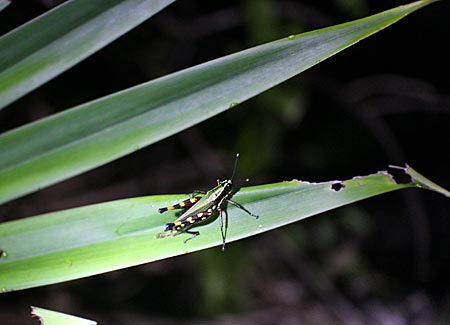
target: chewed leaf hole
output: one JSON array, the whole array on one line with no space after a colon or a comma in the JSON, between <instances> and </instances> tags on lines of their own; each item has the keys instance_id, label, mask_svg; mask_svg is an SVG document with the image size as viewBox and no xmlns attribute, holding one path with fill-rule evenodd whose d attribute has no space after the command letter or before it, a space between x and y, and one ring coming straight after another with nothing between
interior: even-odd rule
<instances>
[{"instance_id":1,"label":"chewed leaf hole","mask_svg":"<svg viewBox=\"0 0 450 325\"><path fill-rule=\"evenodd\" d=\"M395 184L411 184L412 182L411 176L406 172L407 168L406 167L402 167L391 165L389 165L389 167L388 171L391 178Z\"/></svg>"},{"instance_id":2,"label":"chewed leaf hole","mask_svg":"<svg viewBox=\"0 0 450 325\"><path fill-rule=\"evenodd\" d=\"M346 187L345 186L342 182L336 182L332 184L331 185L331 190L337 192L341 191L341 190Z\"/></svg>"}]
</instances>

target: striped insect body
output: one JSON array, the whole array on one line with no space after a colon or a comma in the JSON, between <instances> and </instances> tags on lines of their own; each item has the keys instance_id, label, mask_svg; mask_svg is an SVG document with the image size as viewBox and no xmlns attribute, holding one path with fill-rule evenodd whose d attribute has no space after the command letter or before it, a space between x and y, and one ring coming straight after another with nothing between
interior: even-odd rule
<instances>
[{"instance_id":1,"label":"striped insect body","mask_svg":"<svg viewBox=\"0 0 450 325\"><path fill-rule=\"evenodd\" d=\"M171 236L175 236L184 233L192 235L183 242L185 243L201 234L197 231L193 231L189 228L210 219L215 215L219 214L219 222L222 239L222 250L224 250L226 237L227 227L228 222L223 220L223 209L227 202L239 208L255 218L260 217L252 213L244 207L231 199L236 191L233 184L233 179L239 155L237 153L232 176L233 177L222 180L217 180L217 186L207 192L195 192L191 197L172 206L165 207L158 209L159 213L178 209L182 209L182 214L173 222L166 224L165 232L158 234L156 238L161 238Z\"/></svg>"}]
</instances>

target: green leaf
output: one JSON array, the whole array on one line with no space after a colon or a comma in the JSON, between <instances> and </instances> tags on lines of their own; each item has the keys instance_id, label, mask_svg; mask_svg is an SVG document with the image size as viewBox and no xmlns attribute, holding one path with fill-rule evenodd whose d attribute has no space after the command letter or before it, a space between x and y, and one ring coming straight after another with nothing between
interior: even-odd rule
<instances>
[{"instance_id":1,"label":"green leaf","mask_svg":"<svg viewBox=\"0 0 450 325\"><path fill-rule=\"evenodd\" d=\"M416 186L424 188L430 190L434 191L443 195L450 198L450 192L431 181L426 178L407 165L406 164L406 168L404 168L392 166L391 167L397 168L401 168L407 174L411 176L411 180Z\"/></svg>"},{"instance_id":2,"label":"green leaf","mask_svg":"<svg viewBox=\"0 0 450 325\"><path fill-rule=\"evenodd\" d=\"M41 308L37 307L32 307L32 315L38 317L42 325L95 325L98 323L93 321L54 311Z\"/></svg>"},{"instance_id":3,"label":"green leaf","mask_svg":"<svg viewBox=\"0 0 450 325\"><path fill-rule=\"evenodd\" d=\"M0 0L0 11L1 11L7 7L10 3L10 1L6 0Z\"/></svg>"},{"instance_id":4,"label":"green leaf","mask_svg":"<svg viewBox=\"0 0 450 325\"><path fill-rule=\"evenodd\" d=\"M272 87L397 21L409 13L431 2L420 1L359 20L286 38L218 59L132 88L80 106L9 132L0 137L0 203L13 199L104 164L176 133L235 106L239 103Z\"/></svg>"},{"instance_id":5,"label":"green leaf","mask_svg":"<svg viewBox=\"0 0 450 325\"><path fill-rule=\"evenodd\" d=\"M76 0L69 1L0 38L0 109L48 81L76 64L144 21L174 1L174 0Z\"/></svg>"},{"instance_id":6,"label":"green leaf","mask_svg":"<svg viewBox=\"0 0 450 325\"><path fill-rule=\"evenodd\" d=\"M176 218L174 212L158 213L158 208L172 204L186 197L178 195L161 195L120 200L62 211L0 224L0 247L4 252L0 262L0 291L5 292L71 280L170 257L220 245L221 239L218 220L195 228L201 232L199 236L185 244L182 242L191 235L183 234L178 236L157 239L156 235L164 230L165 223L171 222ZM258 234L359 200L390 191L411 187L421 187L429 181L420 175L422 182L414 178L410 183L402 184L395 182L392 175L386 172L381 172L367 176L358 177L345 181L333 181L321 183L312 183L293 181L244 188L232 198L260 217L256 219L232 206L228 206L229 223L227 243ZM412 172L419 175L409 167L403 171L411 176ZM228 244L227 249L233 249L233 245Z\"/></svg>"}]
</instances>

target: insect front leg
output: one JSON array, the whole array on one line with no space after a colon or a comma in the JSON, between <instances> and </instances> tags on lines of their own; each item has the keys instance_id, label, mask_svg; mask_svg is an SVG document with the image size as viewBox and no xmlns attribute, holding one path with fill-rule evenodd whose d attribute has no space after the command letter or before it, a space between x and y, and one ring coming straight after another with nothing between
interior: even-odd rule
<instances>
[{"instance_id":1,"label":"insect front leg","mask_svg":"<svg viewBox=\"0 0 450 325\"><path fill-rule=\"evenodd\" d=\"M259 217L259 216L252 213L243 206L240 204L236 202L229 199L227 199L227 202L244 211L251 216L255 217L257 220Z\"/></svg>"},{"instance_id":2,"label":"insect front leg","mask_svg":"<svg viewBox=\"0 0 450 325\"><path fill-rule=\"evenodd\" d=\"M166 207L160 208L158 210L159 213L163 213L167 211L178 209L185 209L189 208L199 201L201 198L201 196L194 196L190 198L180 202L174 205Z\"/></svg>"},{"instance_id":3,"label":"insect front leg","mask_svg":"<svg viewBox=\"0 0 450 325\"><path fill-rule=\"evenodd\" d=\"M219 223L221 231L222 240L223 242L221 250L224 251L225 249L225 244L228 227L228 214L226 210L224 211L226 216L225 219L225 224L223 221L222 212L223 212L222 208L219 207L218 209L219 213Z\"/></svg>"},{"instance_id":4,"label":"insect front leg","mask_svg":"<svg viewBox=\"0 0 450 325\"><path fill-rule=\"evenodd\" d=\"M191 216L181 222L187 225L190 226L196 223L200 223L204 221L213 215L214 211L212 209L206 210L208 211L198 213L198 214ZM192 231L186 230L183 232L191 234L192 236L185 240L184 243L196 237L201 233L197 231Z\"/></svg>"},{"instance_id":5,"label":"insect front leg","mask_svg":"<svg viewBox=\"0 0 450 325\"><path fill-rule=\"evenodd\" d=\"M190 237L185 240L184 241L185 244L190 240L196 237L201 233L197 231L185 231L186 233L191 234L191 237Z\"/></svg>"}]
</instances>

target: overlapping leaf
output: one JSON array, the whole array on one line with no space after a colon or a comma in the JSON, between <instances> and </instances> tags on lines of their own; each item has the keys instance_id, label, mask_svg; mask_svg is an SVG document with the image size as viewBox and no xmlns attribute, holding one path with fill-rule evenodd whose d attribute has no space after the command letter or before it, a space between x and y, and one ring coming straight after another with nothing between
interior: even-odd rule
<instances>
[{"instance_id":1,"label":"overlapping leaf","mask_svg":"<svg viewBox=\"0 0 450 325\"><path fill-rule=\"evenodd\" d=\"M194 67L71 109L59 114L9 132L0 136L0 203L37 190L106 163L178 132L235 106L239 103L272 87L397 21L409 13L431 2L420 1L359 20L283 39L253 48ZM0 76L0 83L5 84L5 77Z\"/></svg>"},{"instance_id":2,"label":"overlapping leaf","mask_svg":"<svg viewBox=\"0 0 450 325\"><path fill-rule=\"evenodd\" d=\"M76 64L144 21L171 3L176 0L73 0L66 3L0 38L0 109L48 81ZM6 5L9 1L0 1L0 11L3 5Z\"/></svg>"}]
</instances>

